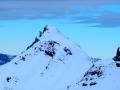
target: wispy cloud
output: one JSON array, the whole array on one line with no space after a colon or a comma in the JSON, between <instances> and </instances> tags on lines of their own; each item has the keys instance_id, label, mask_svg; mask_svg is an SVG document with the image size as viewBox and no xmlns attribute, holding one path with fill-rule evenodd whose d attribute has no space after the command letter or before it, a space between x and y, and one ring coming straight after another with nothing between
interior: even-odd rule
<instances>
[{"instance_id":1,"label":"wispy cloud","mask_svg":"<svg viewBox=\"0 0 120 90\"><path fill-rule=\"evenodd\" d=\"M120 6L117 11L116 13L116 8L113 8L120 5L120 0L0 0L0 20L4 19L51 19L62 18L66 18L66 17L70 19L74 22L81 23L95 23L99 24L95 26L102 27L120 27ZM105 7L108 6L110 7ZM113 6L115 7L112 7Z\"/></svg>"},{"instance_id":2,"label":"wispy cloud","mask_svg":"<svg viewBox=\"0 0 120 90\"><path fill-rule=\"evenodd\" d=\"M76 21L73 22L78 23L82 23L91 24L95 24L91 26L94 27L120 27L120 13L108 13L110 12L97 16L89 17L82 17L74 20Z\"/></svg>"},{"instance_id":3,"label":"wispy cloud","mask_svg":"<svg viewBox=\"0 0 120 90\"><path fill-rule=\"evenodd\" d=\"M75 12L75 8L74 10L72 5L75 5L71 2L61 1L54 1L50 2L49 0L47 1L41 1L43 0L39 1L38 0L34 1L31 1L33 0L29 1L25 0L26 1L21 0L23 1L16 1L12 0L14 1L0 1L0 19L22 19L20 18L27 19L42 18L49 18L54 16L55 18L57 17L61 17L65 15L66 14L73 14ZM45 15L47 14L51 14L53 16Z\"/></svg>"}]
</instances>

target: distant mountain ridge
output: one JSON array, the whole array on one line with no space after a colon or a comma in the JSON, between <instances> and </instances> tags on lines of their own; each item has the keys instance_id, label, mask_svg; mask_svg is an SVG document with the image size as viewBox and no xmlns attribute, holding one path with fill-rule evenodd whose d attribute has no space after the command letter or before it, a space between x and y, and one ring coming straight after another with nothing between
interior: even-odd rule
<instances>
[{"instance_id":1,"label":"distant mountain ridge","mask_svg":"<svg viewBox=\"0 0 120 90\"><path fill-rule=\"evenodd\" d=\"M0 53L0 65L1 65L5 64L9 62L14 58L16 57L16 55L12 56L13 55L4 54Z\"/></svg>"}]
</instances>

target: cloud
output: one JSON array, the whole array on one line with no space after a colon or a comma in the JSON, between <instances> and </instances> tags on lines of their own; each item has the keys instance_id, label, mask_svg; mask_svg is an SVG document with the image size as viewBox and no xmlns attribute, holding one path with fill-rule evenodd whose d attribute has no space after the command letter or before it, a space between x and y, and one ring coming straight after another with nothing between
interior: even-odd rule
<instances>
[{"instance_id":1,"label":"cloud","mask_svg":"<svg viewBox=\"0 0 120 90\"><path fill-rule=\"evenodd\" d=\"M98 16L90 17L82 17L78 19L74 19L76 20L73 22L78 23L94 24L91 26L93 27L120 27L120 13L111 13L109 12Z\"/></svg>"},{"instance_id":2,"label":"cloud","mask_svg":"<svg viewBox=\"0 0 120 90\"><path fill-rule=\"evenodd\" d=\"M49 16L47 17L52 19L54 15L55 18L60 17L62 17L66 15L71 15L72 13L72 15L80 12L79 10L79 6L83 6L91 8L94 8L100 6L104 4L110 3L114 3L113 2L118 4L117 2L120 0L88 0L90 1L86 0L0 0L0 19L22 19L20 18L27 19L42 18L48 18L46 17L44 15L48 14L52 14L53 16Z\"/></svg>"},{"instance_id":3,"label":"cloud","mask_svg":"<svg viewBox=\"0 0 120 90\"><path fill-rule=\"evenodd\" d=\"M105 13L108 12L107 10L104 10L104 8L100 9L102 6L111 5L120 5L120 0L0 0L0 20L17 19L53 19L62 18L66 18L66 17L72 20L74 21L72 22L83 23L96 23L100 25L96 25L100 27L105 27L110 26L115 27L120 26L119 23L120 19L119 17L119 13L113 13L113 11L110 11L111 10L109 7L109 12L110 13Z\"/></svg>"},{"instance_id":4,"label":"cloud","mask_svg":"<svg viewBox=\"0 0 120 90\"><path fill-rule=\"evenodd\" d=\"M39 0L34 1L30 0L32 1L24 0L26 1L21 0L23 1L16 1L12 0L14 1L0 1L0 19L23 19L21 18L26 19L31 19L46 18L53 18L53 17L55 18L62 17L67 14L71 14L75 13L75 8L74 10L72 6L76 4L75 3L63 1L54 1L50 2L49 0L49 2L45 1L37 1ZM51 14L50 16L45 14Z\"/></svg>"}]
</instances>

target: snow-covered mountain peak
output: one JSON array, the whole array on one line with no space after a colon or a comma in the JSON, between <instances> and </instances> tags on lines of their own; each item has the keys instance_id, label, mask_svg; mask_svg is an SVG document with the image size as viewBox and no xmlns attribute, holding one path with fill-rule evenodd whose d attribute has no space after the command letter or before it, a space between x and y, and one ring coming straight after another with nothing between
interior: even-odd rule
<instances>
[{"instance_id":1,"label":"snow-covered mountain peak","mask_svg":"<svg viewBox=\"0 0 120 90\"><path fill-rule=\"evenodd\" d=\"M51 57L58 60L58 59L61 60L67 56L65 55L77 55L78 53L82 54L82 57L89 58L85 52L78 46L70 40L63 36L55 26L50 25L46 25L43 30L44 31L40 31L39 36L35 38L35 41L29 46L27 48L28 51L32 50L32 55L34 51L35 52L34 55L36 52L40 53L38 52L45 54L46 54Z\"/></svg>"},{"instance_id":2,"label":"snow-covered mountain peak","mask_svg":"<svg viewBox=\"0 0 120 90\"><path fill-rule=\"evenodd\" d=\"M102 90L106 89L111 90L118 90L120 89L119 85L120 81L119 76L120 76L119 67L116 67L116 64L112 59L108 60L103 60L94 58L90 58L80 47L70 40L65 37L60 33L56 27L49 25L44 28L42 32L40 32L39 36L35 38L34 42L29 46L28 45L27 49L11 61L11 62L1 66L0 71L0 90ZM116 84L113 86L114 82Z\"/></svg>"},{"instance_id":3,"label":"snow-covered mountain peak","mask_svg":"<svg viewBox=\"0 0 120 90\"><path fill-rule=\"evenodd\" d=\"M51 32L52 33L59 32L59 31L55 26L51 25L46 25L44 28L43 33L46 32Z\"/></svg>"},{"instance_id":4,"label":"snow-covered mountain peak","mask_svg":"<svg viewBox=\"0 0 120 90\"><path fill-rule=\"evenodd\" d=\"M39 32L39 36L37 37L35 37L41 41L41 42L44 41L48 41L52 40L58 42L64 43L68 41L66 38L66 36L65 38L59 30L57 30L59 29L52 25L47 25L43 28L44 29Z\"/></svg>"},{"instance_id":5,"label":"snow-covered mountain peak","mask_svg":"<svg viewBox=\"0 0 120 90\"><path fill-rule=\"evenodd\" d=\"M0 90L66 90L67 85L70 83L74 82L82 76L84 75L84 71L85 72L90 68L92 64L89 60L89 58L85 52L83 50L70 40L69 40L60 33L56 27L49 25L44 28L43 32L40 32L40 36L36 37L34 42L29 46L28 46L26 50L19 55L9 63L1 67L0 70L1 74L0 75ZM55 85L56 87L53 86ZM57 84L56 82L57 80Z\"/></svg>"}]
</instances>

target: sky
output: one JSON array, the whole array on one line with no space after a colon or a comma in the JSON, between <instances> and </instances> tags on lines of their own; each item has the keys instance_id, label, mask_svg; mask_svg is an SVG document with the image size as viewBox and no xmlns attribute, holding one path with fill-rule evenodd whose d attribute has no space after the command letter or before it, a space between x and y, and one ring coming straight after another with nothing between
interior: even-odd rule
<instances>
[{"instance_id":1,"label":"sky","mask_svg":"<svg viewBox=\"0 0 120 90\"><path fill-rule=\"evenodd\" d=\"M51 24L55 26L67 37L68 37L73 41L81 46L81 47L88 55L92 57L103 58L111 58L115 55L117 47L120 46L120 37L119 39L120 31L120 1L118 0L0 0L0 53L5 53L15 55L13 54L18 54L26 49L26 47L30 45L38 34L38 32L42 30L45 25L50 24Z\"/></svg>"}]
</instances>

